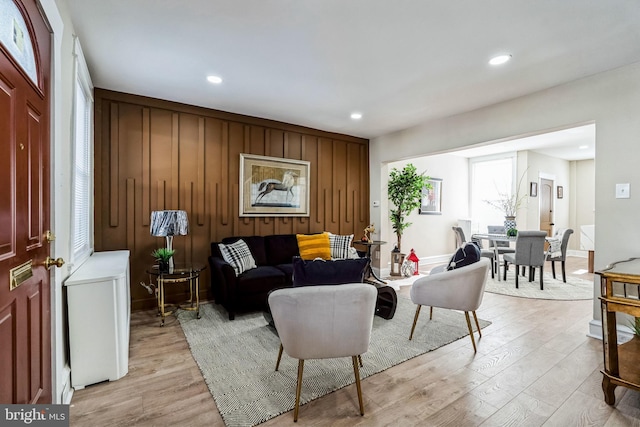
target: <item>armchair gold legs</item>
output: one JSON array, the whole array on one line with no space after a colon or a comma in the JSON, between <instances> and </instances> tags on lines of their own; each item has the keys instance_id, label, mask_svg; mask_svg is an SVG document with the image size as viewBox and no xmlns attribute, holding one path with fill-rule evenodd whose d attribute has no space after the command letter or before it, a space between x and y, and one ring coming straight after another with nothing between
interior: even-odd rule
<instances>
[{"instance_id":1,"label":"armchair gold legs","mask_svg":"<svg viewBox=\"0 0 640 427\"><path fill-rule=\"evenodd\" d=\"M363 401L360 377L359 367L362 366L361 354L356 356L352 356L352 361L357 391L359 406L361 415L364 415L364 405ZM297 422L299 410L304 366L304 360L299 358L298 364L298 368L294 414L294 422ZM278 371L283 349L282 343L280 346L275 370Z\"/></svg>"},{"instance_id":2,"label":"armchair gold legs","mask_svg":"<svg viewBox=\"0 0 640 427\"><path fill-rule=\"evenodd\" d=\"M477 350L473 330L468 311L465 311L465 316L470 336L474 350L474 354ZM415 329L422 305L417 305L416 311L412 327L410 334L409 340L413 340L412 339ZM482 336L481 330L475 310L472 312L475 322L480 339ZM433 311L433 306L430 309L430 320L432 319Z\"/></svg>"},{"instance_id":3,"label":"armchair gold legs","mask_svg":"<svg viewBox=\"0 0 640 427\"><path fill-rule=\"evenodd\" d=\"M298 365L298 371L295 402L294 413L294 422L297 422L299 410L299 406L300 398L302 383L304 364L304 360L300 359Z\"/></svg>"},{"instance_id":4,"label":"armchair gold legs","mask_svg":"<svg viewBox=\"0 0 640 427\"><path fill-rule=\"evenodd\" d=\"M413 323L410 335L409 340L412 340L413 334L416 326L420 311L422 306L421 305L417 305L416 313L415 314Z\"/></svg>"},{"instance_id":5,"label":"armchair gold legs","mask_svg":"<svg viewBox=\"0 0 640 427\"><path fill-rule=\"evenodd\" d=\"M364 406L363 402L361 386L358 359L361 357L359 356L352 356L352 362L354 370L354 374L356 382L357 392L360 410L360 413L363 417L364 413ZM360 361L361 364L361 358Z\"/></svg>"},{"instance_id":6,"label":"armchair gold legs","mask_svg":"<svg viewBox=\"0 0 640 427\"><path fill-rule=\"evenodd\" d=\"M476 344L474 339L473 330L470 320L469 313L468 311L465 311L465 315L467 324L469 330L469 334L471 339L474 350L474 353L477 352ZM481 330L475 311L472 311L473 315L479 335L479 339L480 338L482 337Z\"/></svg>"}]
</instances>

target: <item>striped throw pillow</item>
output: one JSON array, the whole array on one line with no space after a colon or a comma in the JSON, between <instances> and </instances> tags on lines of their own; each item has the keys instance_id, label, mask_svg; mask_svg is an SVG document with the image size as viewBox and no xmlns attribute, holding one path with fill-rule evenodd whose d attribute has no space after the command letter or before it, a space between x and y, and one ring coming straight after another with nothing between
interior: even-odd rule
<instances>
[{"instance_id":1,"label":"striped throw pillow","mask_svg":"<svg viewBox=\"0 0 640 427\"><path fill-rule=\"evenodd\" d=\"M309 235L301 234L296 234L300 256L303 260L312 260L318 258L329 260L331 259L331 252L330 247L329 234L325 232L325 233Z\"/></svg>"},{"instance_id":2,"label":"striped throw pillow","mask_svg":"<svg viewBox=\"0 0 640 427\"><path fill-rule=\"evenodd\" d=\"M224 260L234 268L234 270L237 277L245 271L256 267L256 263L246 243L242 239L230 244L218 244L221 253Z\"/></svg>"},{"instance_id":3,"label":"striped throw pillow","mask_svg":"<svg viewBox=\"0 0 640 427\"><path fill-rule=\"evenodd\" d=\"M353 239L354 234L348 235L336 235L328 232L330 241L331 259L345 259L349 258L350 254L350 249Z\"/></svg>"}]
</instances>

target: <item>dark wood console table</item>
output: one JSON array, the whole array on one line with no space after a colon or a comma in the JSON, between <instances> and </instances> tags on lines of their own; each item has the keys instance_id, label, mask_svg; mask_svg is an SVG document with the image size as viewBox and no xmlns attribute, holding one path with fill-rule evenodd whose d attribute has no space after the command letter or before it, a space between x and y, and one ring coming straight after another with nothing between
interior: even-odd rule
<instances>
[{"instance_id":1,"label":"dark wood console table","mask_svg":"<svg viewBox=\"0 0 640 427\"><path fill-rule=\"evenodd\" d=\"M640 336L634 334L632 339L624 343L618 343L616 314L620 312L633 316L636 323L640 315L640 258L631 258L631 259L614 263L595 273L600 276L601 286L601 298L604 364L602 386L606 404L615 405L615 396L614 391L617 386L623 386L640 392Z\"/></svg>"}]
</instances>

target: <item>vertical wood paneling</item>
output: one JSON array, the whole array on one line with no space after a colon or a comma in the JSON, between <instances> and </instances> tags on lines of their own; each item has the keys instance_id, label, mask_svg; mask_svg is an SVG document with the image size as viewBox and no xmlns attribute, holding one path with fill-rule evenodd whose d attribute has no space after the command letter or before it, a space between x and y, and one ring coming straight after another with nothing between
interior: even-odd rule
<instances>
[{"instance_id":1,"label":"vertical wood paneling","mask_svg":"<svg viewBox=\"0 0 640 427\"><path fill-rule=\"evenodd\" d=\"M222 177L229 177L229 123L224 121L222 129L222 148L220 168L221 168ZM229 225L229 212L228 199L229 195L228 186L228 181L226 185L221 185L220 207L219 212L221 213L222 225Z\"/></svg>"},{"instance_id":2,"label":"vertical wood paneling","mask_svg":"<svg viewBox=\"0 0 640 427\"><path fill-rule=\"evenodd\" d=\"M109 225L112 227L118 227L118 220L119 182L120 176L118 172L119 156L119 112L118 103L112 101L111 105L110 114L111 122L109 151L110 153L110 169L109 173L110 181L110 195L109 200L110 218Z\"/></svg>"},{"instance_id":3,"label":"vertical wood paneling","mask_svg":"<svg viewBox=\"0 0 640 427\"><path fill-rule=\"evenodd\" d=\"M179 161L179 144L180 122L180 114L174 113L172 116L172 134L170 151L171 155L171 180L169 184L169 192L168 196L170 204L170 209L179 209L179 195L178 193L180 172ZM165 209L169 209L166 206Z\"/></svg>"},{"instance_id":4,"label":"vertical wood paneling","mask_svg":"<svg viewBox=\"0 0 640 427\"><path fill-rule=\"evenodd\" d=\"M267 138L268 144L268 148L267 155L273 157L284 158L284 141L285 139L283 131L275 129L267 129L268 134Z\"/></svg>"},{"instance_id":5,"label":"vertical wood paneling","mask_svg":"<svg viewBox=\"0 0 640 427\"><path fill-rule=\"evenodd\" d=\"M96 109L96 140L102 143L101 149L96 149L96 182L104 182L106 186L96 186L96 216L104 216L105 222L96 221L96 250L128 249L132 251L131 290L134 308L149 308L155 305L155 298L136 283L149 281L146 269L152 260L149 254L154 248L164 244L164 239L149 236L149 218L152 210L183 209L189 213L190 234L174 239L178 259L207 263L211 243L233 235L261 235L317 232L327 230L344 234L360 235L368 220L368 187L368 159L367 140L341 140L339 135L322 133L314 131L309 134L302 128L262 120L260 125L243 115L230 120L215 115L210 110L200 109L195 113L169 103L158 106L159 101L135 96L137 104L118 99L124 95L98 90L97 103L105 107ZM239 217L239 153L246 153L310 161L310 217ZM201 298L208 298L209 273L206 269L201 279Z\"/></svg>"},{"instance_id":6,"label":"vertical wood paneling","mask_svg":"<svg viewBox=\"0 0 640 427\"><path fill-rule=\"evenodd\" d=\"M312 175L317 183L315 187L316 193L316 202L315 200L316 212L315 214L316 218L316 223L322 223L324 220L324 194L321 177L321 172L319 171L325 170L324 165L322 151L322 145L318 139L317 147L317 166L316 171Z\"/></svg>"},{"instance_id":7,"label":"vertical wood paneling","mask_svg":"<svg viewBox=\"0 0 640 427\"><path fill-rule=\"evenodd\" d=\"M184 262L191 262L193 259L193 248L192 243L194 234L197 234L197 225L190 222L189 227L189 234L186 236L180 236L181 246L181 255ZM182 206L187 212L193 212L196 206L195 200L197 196L195 191L196 185L190 181L188 182L184 182L184 200Z\"/></svg>"},{"instance_id":8,"label":"vertical wood paneling","mask_svg":"<svg viewBox=\"0 0 640 427\"><path fill-rule=\"evenodd\" d=\"M361 223L366 223L368 226L369 220L369 178L368 155L368 147L360 146L360 165L367 165L367 167L363 167L363 169L359 176L360 176L360 194L361 196L359 200L359 219Z\"/></svg>"},{"instance_id":9,"label":"vertical wood paneling","mask_svg":"<svg viewBox=\"0 0 640 427\"><path fill-rule=\"evenodd\" d=\"M197 225L204 225L205 218L204 205L205 166L205 119L200 116L198 123L198 143L197 154L198 152L197 161L197 190L194 195L197 201Z\"/></svg>"},{"instance_id":10,"label":"vertical wood paneling","mask_svg":"<svg viewBox=\"0 0 640 427\"><path fill-rule=\"evenodd\" d=\"M126 224L127 248L135 248L135 218L136 214L135 203L135 180L132 178L128 178L126 181Z\"/></svg>"},{"instance_id":11,"label":"vertical wood paneling","mask_svg":"<svg viewBox=\"0 0 640 427\"><path fill-rule=\"evenodd\" d=\"M156 186L156 193L157 205L155 209L153 210L165 210L166 202L166 181L157 181Z\"/></svg>"},{"instance_id":12,"label":"vertical wood paneling","mask_svg":"<svg viewBox=\"0 0 640 427\"><path fill-rule=\"evenodd\" d=\"M142 226L150 226L150 199L151 187L150 183L151 177L151 151L150 146L151 142L150 135L150 112L149 108L142 108L142 115L142 187L141 191L142 203Z\"/></svg>"}]
</instances>

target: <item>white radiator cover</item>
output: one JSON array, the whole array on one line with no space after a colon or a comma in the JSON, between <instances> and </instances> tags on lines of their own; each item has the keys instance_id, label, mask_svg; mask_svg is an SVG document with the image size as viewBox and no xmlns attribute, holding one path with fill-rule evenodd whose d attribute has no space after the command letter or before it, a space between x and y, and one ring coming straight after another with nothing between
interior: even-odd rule
<instances>
[{"instance_id":1,"label":"white radiator cover","mask_svg":"<svg viewBox=\"0 0 640 427\"><path fill-rule=\"evenodd\" d=\"M76 389L81 389L88 385L107 380L112 381L119 379L128 373L129 342L130 330L130 281L129 250L96 252L76 270L64 283L67 288L67 295L71 374L71 385Z\"/></svg>"}]
</instances>

